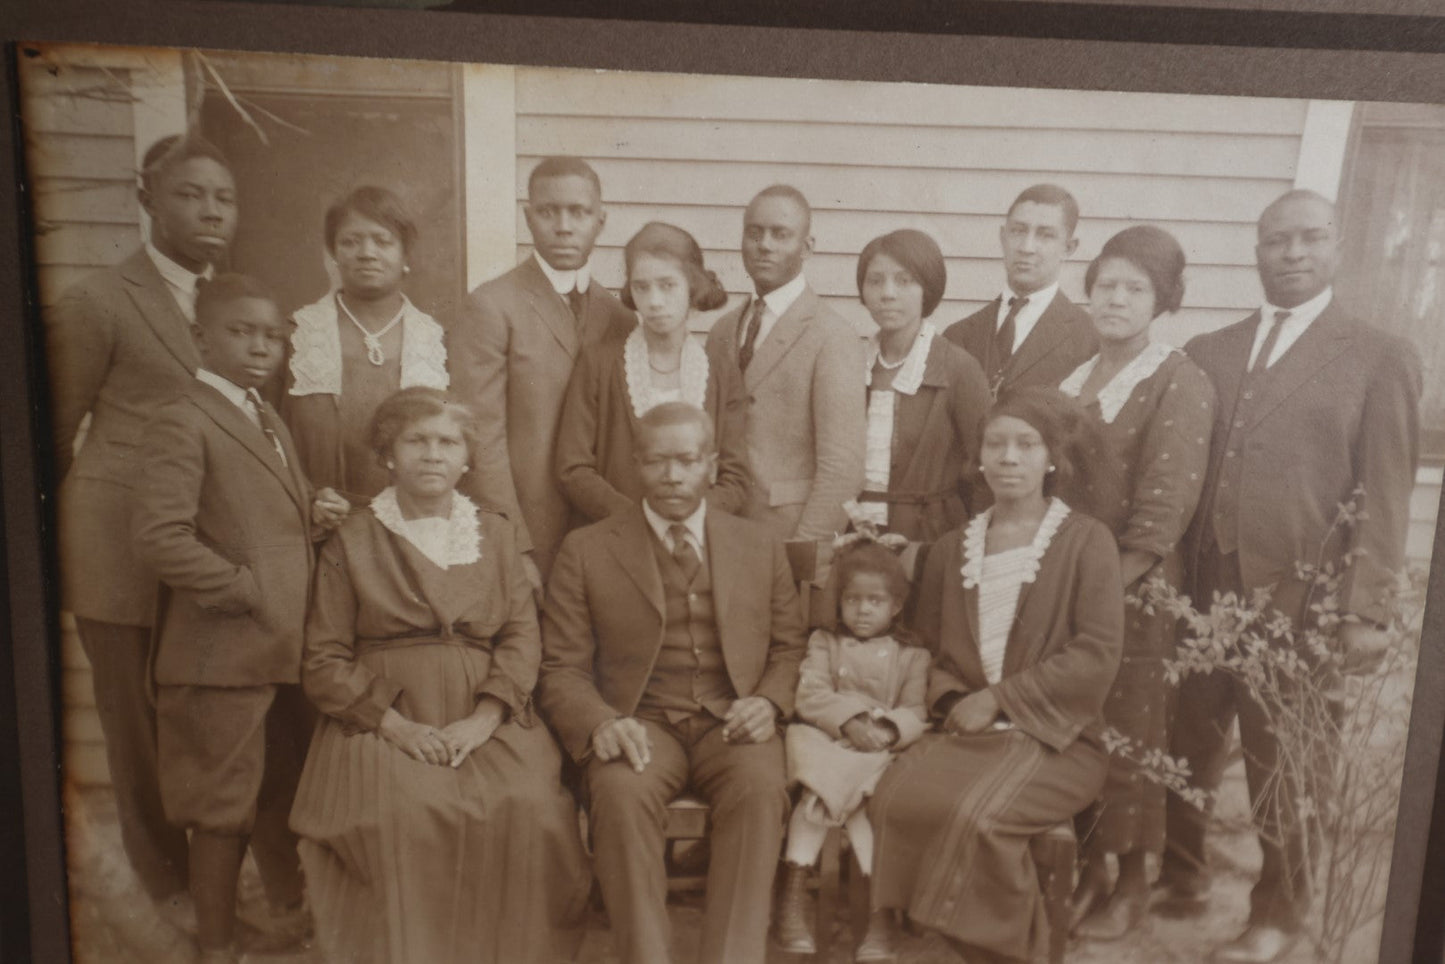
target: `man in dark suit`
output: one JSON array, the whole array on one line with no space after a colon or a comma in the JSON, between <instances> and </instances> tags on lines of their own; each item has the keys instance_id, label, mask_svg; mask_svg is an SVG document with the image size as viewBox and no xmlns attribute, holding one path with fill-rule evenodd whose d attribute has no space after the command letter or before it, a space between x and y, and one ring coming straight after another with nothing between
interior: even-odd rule
<instances>
[{"instance_id":1,"label":"man in dark suit","mask_svg":"<svg viewBox=\"0 0 1445 964\"><path fill-rule=\"evenodd\" d=\"M1272 589L1271 605L1300 625L1306 617L1307 585L1296 577L1296 565L1323 557L1338 566L1353 553L1339 602L1346 619L1337 635L1347 665L1380 650L1383 596L1401 564L1418 452L1419 360L1410 344L1348 315L1335 303L1331 285L1339 262L1339 233L1334 205L1314 192L1294 189L1268 206L1258 222L1257 266L1267 300L1260 310L1235 325L1192 339L1185 351L1211 378L1218 396L1205 489L1189 540L1194 599L1208 602L1215 592L1249 593L1264 586ZM1219 673L1189 676L1181 686L1172 752L1190 762L1198 786L1216 791L1227 759L1231 723L1237 718L1264 859L1245 932L1215 951L1215 961L1255 964L1280 959L1295 941L1310 900L1303 817L1293 801L1298 790L1280 770L1279 747L1265 713L1241 681ZM1193 913L1203 908L1209 887L1204 838L1209 814L1169 796L1168 843L1161 880L1165 892L1158 909L1165 913ZM1339 509L1359 489L1363 512L1353 525L1330 529Z\"/></svg>"},{"instance_id":2,"label":"man in dark suit","mask_svg":"<svg viewBox=\"0 0 1445 964\"><path fill-rule=\"evenodd\" d=\"M448 336L448 356L453 391L477 412L481 434L475 469L463 479L466 494L508 516L519 528L524 557L538 590L572 518L557 482L553 454L565 392L580 349L613 331L625 332L635 324L635 316L591 276L590 255L607 218L602 205L600 180L590 165L575 157L547 157L530 174L524 213L536 252L513 269L473 290Z\"/></svg>"},{"instance_id":3,"label":"man in dark suit","mask_svg":"<svg viewBox=\"0 0 1445 964\"><path fill-rule=\"evenodd\" d=\"M751 964L765 960L771 892L788 805L783 748L776 727L792 710L805 632L784 547L761 524L709 510L702 498L717 471L711 420L691 405L674 402L657 406L640 419L638 461L646 494L642 506L569 534L553 567L543 618L543 660L537 694L539 708L573 759L582 765L599 881L623 959L634 964L665 964L670 958L664 855L665 807L686 787L705 797L712 810L711 855L701 942L703 961Z\"/></svg>"},{"instance_id":4,"label":"man in dark suit","mask_svg":"<svg viewBox=\"0 0 1445 964\"><path fill-rule=\"evenodd\" d=\"M187 837L166 821L158 791L155 714L146 693L147 658L157 586L154 572L136 557L129 533L144 425L161 403L192 382L200 360L190 332L198 281L209 277L231 242L237 222L235 185L226 160L217 148L195 137L172 136L152 145L142 163L140 201L150 220L150 239L117 266L99 271L68 290L46 316L56 477L62 480L58 511L64 606L73 613L83 648L92 666L95 695L126 854L146 890L173 922L187 921Z\"/></svg>"},{"instance_id":5,"label":"man in dark suit","mask_svg":"<svg viewBox=\"0 0 1445 964\"><path fill-rule=\"evenodd\" d=\"M994 396L1009 388L1036 385L1054 387L1097 351L1097 336L1088 312L1073 304L1059 289L1059 276L1063 263L1077 248L1078 203L1069 192L1055 185L1040 184L1025 189L1013 203L999 232L1008 286L1003 294L975 313L947 328L944 336L973 354L983 368Z\"/></svg>"}]
</instances>

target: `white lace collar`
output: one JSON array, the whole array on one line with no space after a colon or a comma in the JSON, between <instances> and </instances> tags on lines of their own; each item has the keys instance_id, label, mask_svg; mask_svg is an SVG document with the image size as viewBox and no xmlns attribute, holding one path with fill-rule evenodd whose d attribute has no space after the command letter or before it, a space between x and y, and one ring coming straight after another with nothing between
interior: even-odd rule
<instances>
[{"instance_id":1,"label":"white lace collar","mask_svg":"<svg viewBox=\"0 0 1445 964\"><path fill-rule=\"evenodd\" d=\"M1020 548L1026 549L1025 557L1019 564L1023 571L1021 582L1030 583L1035 580L1041 560L1059 527L1070 512L1069 506L1061 499L1053 496L1030 546ZM975 517L967 526L964 533L964 560L961 570L964 589L976 588L982 575L983 560L986 553L986 535L992 514L992 506Z\"/></svg>"},{"instance_id":2,"label":"white lace collar","mask_svg":"<svg viewBox=\"0 0 1445 964\"><path fill-rule=\"evenodd\" d=\"M921 325L914 342L891 383L890 390L905 395L914 395L921 385L931 344L937 331L926 319ZM878 334L870 338L865 378L871 388L873 372L881 351Z\"/></svg>"},{"instance_id":3,"label":"white lace collar","mask_svg":"<svg viewBox=\"0 0 1445 964\"><path fill-rule=\"evenodd\" d=\"M1154 374L1165 360L1179 349L1163 343L1150 342L1142 351L1114 376L1097 396L1103 420L1107 423L1112 423L1123 408L1133 391L1140 383ZM1097 354L1081 365L1059 384L1060 391L1077 399L1085 382L1097 365L1099 358Z\"/></svg>"},{"instance_id":4,"label":"white lace collar","mask_svg":"<svg viewBox=\"0 0 1445 964\"><path fill-rule=\"evenodd\" d=\"M477 506L460 492L453 492L451 512L447 522L447 538L444 547L439 551L418 541L412 522L403 518L394 487L389 486L372 499L370 506L372 513L385 528L410 542L442 568L475 563L481 558L481 537Z\"/></svg>"},{"instance_id":5,"label":"white lace collar","mask_svg":"<svg viewBox=\"0 0 1445 964\"><path fill-rule=\"evenodd\" d=\"M293 383L289 391L290 395L341 394L342 364L339 316L334 291L317 302L299 309L292 316L296 326L291 338L293 351L289 366ZM400 387L424 386L446 391L449 383L446 367L446 352L442 328L434 319L419 310L403 295L401 374Z\"/></svg>"},{"instance_id":6,"label":"white lace collar","mask_svg":"<svg viewBox=\"0 0 1445 964\"><path fill-rule=\"evenodd\" d=\"M634 413L638 418L670 396L666 391L655 387L652 380L649 354L641 325L631 331L624 343L624 374ZM709 364L705 349L690 335L683 343L680 360L680 399L700 409L704 408L709 374Z\"/></svg>"}]
</instances>

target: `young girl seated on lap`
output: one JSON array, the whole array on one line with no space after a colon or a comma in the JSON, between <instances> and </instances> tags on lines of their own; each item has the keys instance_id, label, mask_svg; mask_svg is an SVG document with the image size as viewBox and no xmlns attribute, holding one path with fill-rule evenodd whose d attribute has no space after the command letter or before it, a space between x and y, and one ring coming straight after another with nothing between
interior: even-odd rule
<instances>
[{"instance_id":1,"label":"young girl seated on lap","mask_svg":"<svg viewBox=\"0 0 1445 964\"><path fill-rule=\"evenodd\" d=\"M864 875L872 874L872 833L863 804L896 752L916 741L926 728L925 700L929 652L915 644L905 628L893 626L908 595L908 581L900 560L890 549L866 536L853 538L835 557L840 625L836 631L814 630L801 669L795 712L800 722L789 726L786 737L789 778L805 789L789 822L786 852L787 873L777 923L777 942L793 953L815 953L815 943L808 924L805 895L806 874L818 857L829 827L843 826ZM886 922L870 920L868 932L857 950L855 961L890 960L889 941L879 942L875 930Z\"/></svg>"}]
</instances>

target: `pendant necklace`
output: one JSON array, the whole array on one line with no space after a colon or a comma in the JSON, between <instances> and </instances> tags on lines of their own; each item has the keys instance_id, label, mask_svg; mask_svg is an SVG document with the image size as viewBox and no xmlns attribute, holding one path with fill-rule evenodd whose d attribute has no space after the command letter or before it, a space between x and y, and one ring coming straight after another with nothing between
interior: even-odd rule
<instances>
[{"instance_id":1,"label":"pendant necklace","mask_svg":"<svg viewBox=\"0 0 1445 964\"><path fill-rule=\"evenodd\" d=\"M346 315L362 334L367 352L368 361L373 365L379 367L385 364L386 359L380 340L401 322L407 305L405 298L395 317L379 331L374 333L370 331L359 321L346 304L338 290L336 297L338 303Z\"/></svg>"}]
</instances>

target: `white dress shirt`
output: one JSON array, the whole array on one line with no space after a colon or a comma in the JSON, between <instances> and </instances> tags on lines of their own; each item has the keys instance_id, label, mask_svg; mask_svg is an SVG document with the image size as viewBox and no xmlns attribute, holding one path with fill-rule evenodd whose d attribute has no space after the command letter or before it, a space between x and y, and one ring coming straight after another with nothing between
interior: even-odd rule
<instances>
[{"instance_id":1,"label":"white dress shirt","mask_svg":"<svg viewBox=\"0 0 1445 964\"><path fill-rule=\"evenodd\" d=\"M688 518L679 521L687 529L687 538L700 560L705 559L705 525L706 503L704 500ZM652 509L645 498L642 503L643 513L650 527L666 549L670 552L675 550L669 530L676 523L663 517Z\"/></svg>"},{"instance_id":2,"label":"white dress shirt","mask_svg":"<svg viewBox=\"0 0 1445 964\"><path fill-rule=\"evenodd\" d=\"M225 378L206 369L200 367L195 374L198 380L214 388L220 392L247 416L248 420L260 428L259 412L254 412L248 402L248 393L246 389L239 386Z\"/></svg>"},{"instance_id":3,"label":"white dress shirt","mask_svg":"<svg viewBox=\"0 0 1445 964\"><path fill-rule=\"evenodd\" d=\"M806 278L800 274L789 282L760 297L765 306L754 346L755 351L762 344L777 322L795 302L802 293L807 284ZM739 346L741 347L746 337L746 328L752 309L751 301L742 315L742 328L739 332Z\"/></svg>"},{"instance_id":4,"label":"white dress shirt","mask_svg":"<svg viewBox=\"0 0 1445 964\"><path fill-rule=\"evenodd\" d=\"M1328 287L1313 298L1291 309L1282 309L1267 302L1261 307L1261 322L1257 325L1246 371L1252 371L1269 329L1273 325L1277 312L1284 310L1290 313L1282 324L1270 356L1263 367L1268 368L1276 364L1288 349L1296 342L1327 307L1332 299L1332 287Z\"/></svg>"},{"instance_id":5,"label":"white dress shirt","mask_svg":"<svg viewBox=\"0 0 1445 964\"><path fill-rule=\"evenodd\" d=\"M1060 283L1056 282L1026 296L1028 300L1015 317L1015 333L1011 352L1016 352L1031 332L1058 292ZM995 333L1000 329L1009 311L1009 299L1020 296L1006 288L1000 297L1000 303L995 320Z\"/></svg>"},{"instance_id":6,"label":"white dress shirt","mask_svg":"<svg viewBox=\"0 0 1445 964\"><path fill-rule=\"evenodd\" d=\"M565 298L573 289L586 294L590 283L590 259L579 268L574 270L558 270L549 265L543 257L534 251L534 259L556 292Z\"/></svg>"},{"instance_id":7,"label":"white dress shirt","mask_svg":"<svg viewBox=\"0 0 1445 964\"><path fill-rule=\"evenodd\" d=\"M214 276L214 266L209 264L201 274L197 275L177 263L162 253L148 241L144 244L146 252L165 282L177 305L188 321L195 323L196 282L200 279L208 280Z\"/></svg>"}]
</instances>

